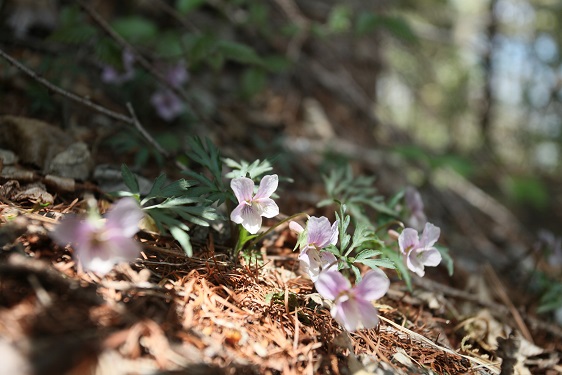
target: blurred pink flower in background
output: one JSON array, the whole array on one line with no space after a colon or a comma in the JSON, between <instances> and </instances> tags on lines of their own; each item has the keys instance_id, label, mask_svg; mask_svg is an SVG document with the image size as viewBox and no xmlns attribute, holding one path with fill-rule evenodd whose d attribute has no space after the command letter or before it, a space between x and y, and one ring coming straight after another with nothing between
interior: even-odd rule
<instances>
[{"instance_id":1,"label":"blurred pink flower in background","mask_svg":"<svg viewBox=\"0 0 562 375\"><path fill-rule=\"evenodd\" d=\"M73 246L75 259L80 262L83 268L103 275L110 271L115 264L134 260L140 253L140 244L132 238L139 231L138 223L145 215L137 202L134 198L123 198L113 205L104 219L91 214L85 219L75 216L64 218L51 234L54 240L62 246L69 244Z\"/></svg>"},{"instance_id":2,"label":"blurred pink flower in background","mask_svg":"<svg viewBox=\"0 0 562 375\"><path fill-rule=\"evenodd\" d=\"M135 58L133 54L127 50L122 51L122 65L123 71L118 71L115 66L108 65L104 66L101 77L102 81L106 83L119 85L125 82L129 81L134 78L134 66Z\"/></svg>"},{"instance_id":3,"label":"blurred pink flower in background","mask_svg":"<svg viewBox=\"0 0 562 375\"><path fill-rule=\"evenodd\" d=\"M408 226L409 226L417 230L421 230L427 222L427 218L424 211L424 205L420 194L418 190L412 187L407 187L405 191L404 197L407 210L408 210L409 216L407 220Z\"/></svg>"},{"instance_id":4,"label":"blurred pink flower in background","mask_svg":"<svg viewBox=\"0 0 562 375\"><path fill-rule=\"evenodd\" d=\"M182 99L175 94L170 88L160 88L152 94L150 101L159 116L166 121L172 121L185 111L186 107ZM163 74L169 84L173 87L180 87L189 80L189 74L186 68L184 61L178 61L175 65L169 66L160 66L159 70L164 72Z\"/></svg>"}]
</instances>

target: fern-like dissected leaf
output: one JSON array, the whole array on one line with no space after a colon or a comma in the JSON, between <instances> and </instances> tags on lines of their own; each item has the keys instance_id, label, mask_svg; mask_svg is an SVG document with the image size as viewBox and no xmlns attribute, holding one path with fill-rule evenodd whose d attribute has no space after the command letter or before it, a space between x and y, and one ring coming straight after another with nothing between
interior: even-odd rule
<instances>
[{"instance_id":1,"label":"fern-like dissected leaf","mask_svg":"<svg viewBox=\"0 0 562 375\"><path fill-rule=\"evenodd\" d=\"M350 166L333 169L328 176L323 176L327 193L331 197L318 203L319 208L336 202L341 202L347 206L350 214L359 222L372 226L371 221L365 213L365 208L369 207L377 211L391 216L398 217L398 213L383 202L383 197L377 194L377 190L374 186L375 178L371 176L354 176Z\"/></svg>"},{"instance_id":2,"label":"fern-like dissected leaf","mask_svg":"<svg viewBox=\"0 0 562 375\"><path fill-rule=\"evenodd\" d=\"M266 159L266 160L261 161L258 159L251 163L251 164L243 160L239 163L231 159L228 158L224 159L225 164L233 170L224 176L230 179L249 176L252 180L260 176L273 169L270 161Z\"/></svg>"}]
</instances>

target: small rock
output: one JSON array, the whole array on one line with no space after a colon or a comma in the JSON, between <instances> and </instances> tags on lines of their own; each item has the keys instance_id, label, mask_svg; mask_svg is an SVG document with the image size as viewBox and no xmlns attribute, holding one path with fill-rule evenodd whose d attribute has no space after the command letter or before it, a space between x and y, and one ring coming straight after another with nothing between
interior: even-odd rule
<instances>
[{"instance_id":1,"label":"small rock","mask_svg":"<svg viewBox=\"0 0 562 375\"><path fill-rule=\"evenodd\" d=\"M82 142L77 142L72 144L63 151L57 154L49 164L47 172L57 176L82 180L86 180L90 173L90 168L92 160L90 152L86 144Z\"/></svg>"},{"instance_id":2,"label":"small rock","mask_svg":"<svg viewBox=\"0 0 562 375\"><path fill-rule=\"evenodd\" d=\"M14 152L8 150L0 149L0 159L2 159L3 165L13 165L17 163L18 159Z\"/></svg>"}]
</instances>

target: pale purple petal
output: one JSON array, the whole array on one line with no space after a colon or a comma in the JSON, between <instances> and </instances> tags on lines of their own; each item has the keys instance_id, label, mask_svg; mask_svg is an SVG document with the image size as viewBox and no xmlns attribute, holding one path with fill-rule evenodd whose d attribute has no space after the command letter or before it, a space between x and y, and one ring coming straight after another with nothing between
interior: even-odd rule
<instances>
[{"instance_id":1,"label":"pale purple petal","mask_svg":"<svg viewBox=\"0 0 562 375\"><path fill-rule=\"evenodd\" d=\"M337 259L334 254L328 251L321 251L320 254L320 260L321 266L323 271L329 271L327 270L337 271L338 267L338 264Z\"/></svg>"},{"instance_id":2,"label":"pale purple petal","mask_svg":"<svg viewBox=\"0 0 562 375\"><path fill-rule=\"evenodd\" d=\"M95 230L94 226L90 223L78 217L73 215L64 218L51 233L51 237L61 246L65 246L71 243L81 243L86 241L89 237L91 233Z\"/></svg>"},{"instance_id":3,"label":"pale purple petal","mask_svg":"<svg viewBox=\"0 0 562 375\"><path fill-rule=\"evenodd\" d=\"M248 206L244 201L239 204L235 208L231 213L230 217L231 221L232 221L237 224L241 224L243 221L242 214L242 210L250 206Z\"/></svg>"},{"instance_id":4,"label":"pale purple petal","mask_svg":"<svg viewBox=\"0 0 562 375\"><path fill-rule=\"evenodd\" d=\"M249 233L254 234L258 232L261 227L262 221L261 215L257 212L250 206L245 205L241 210L242 225Z\"/></svg>"},{"instance_id":5,"label":"pale purple petal","mask_svg":"<svg viewBox=\"0 0 562 375\"><path fill-rule=\"evenodd\" d=\"M182 100L170 90L166 89L156 91L151 97L150 101L153 106L156 109L158 116L167 121L171 121L180 115L185 110L185 106Z\"/></svg>"},{"instance_id":6,"label":"pale purple petal","mask_svg":"<svg viewBox=\"0 0 562 375\"><path fill-rule=\"evenodd\" d=\"M320 273L319 277L315 284L317 291L325 298L335 300L340 294L350 290L351 286L349 280L340 273L336 271L329 271Z\"/></svg>"},{"instance_id":7,"label":"pale purple petal","mask_svg":"<svg viewBox=\"0 0 562 375\"><path fill-rule=\"evenodd\" d=\"M318 251L312 248L306 248L299 254L298 258L299 258L302 271L308 274L312 281L315 282L318 278L320 271L321 259Z\"/></svg>"},{"instance_id":8,"label":"pale purple petal","mask_svg":"<svg viewBox=\"0 0 562 375\"><path fill-rule=\"evenodd\" d=\"M376 327L379 321L377 309L370 303L358 300L348 299L347 300L337 301L331 311L332 317L348 331L355 331L358 329L368 329Z\"/></svg>"},{"instance_id":9,"label":"pale purple petal","mask_svg":"<svg viewBox=\"0 0 562 375\"><path fill-rule=\"evenodd\" d=\"M263 177L261 181L257 192L255 196L256 199L269 198L278 187L278 177L275 173L274 175L267 175Z\"/></svg>"},{"instance_id":10,"label":"pale purple petal","mask_svg":"<svg viewBox=\"0 0 562 375\"><path fill-rule=\"evenodd\" d=\"M336 245L336 244L338 240L339 233L338 228L339 221L337 219L332 225L331 230L331 234L329 242L329 244Z\"/></svg>"},{"instance_id":11,"label":"pale purple petal","mask_svg":"<svg viewBox=\"0 0 562 375\"><path fill-rule=\"evenodd\" d=\"M236 178L231 180L231 187L239 203L252 200L254 184L252 180L248 178L244 177Z\"/></svg>"},{"instance_id":12,"label":"pale purple petal","mask_svg":"<svg viewBox=\"0 0 562 375\"><path fill-rule=\"evenodd\" d=\"M430 223L426 223L425 227L420 239L419 243L419 247L424 248L430 248L436 243L439 238L440 234L440 228Z\"/></svg>"},{"instance_id":13,"label":"pale purple petal","mask_svg":"<svg viewBox=\"0 0 562 375\"><path fill-rule=\"evenodd\" d=\"M270 198L262 198L260 199L255 199L253 205L258 213L262 216L269 218L276 217L279 213L279 208L275 202Z\"/></svg>"},{"instance_id":14,"label":"pale purple petal","mask_svg":"<svg viewBox=\"0 0 562 375\"><path fill-rule=\"evenodd\" d=\"M298 223L294 221L290 221L289 223L289 227L290 229L298 234L302 233L304 230L304 228Z\"/></svg>"},{"instance_id":15,"label":"pale purple petal","mask_svg":"<svg viewBox=\"0 0 562 375\"><path fill-rule=\"evenodd\" d=\"M366 329L370 329L376 327L379 321L378 314L378 310L371 304L373 303L358 300L356 302L361 318L362 328Z\"/></svg>"},{"instance_id":16,"label":"pale purple petal","mask_svg":"<svg viewBox=\"0 0 562 375\"><path fill-rule=\"evenodd\" d=\"M425 266L434 267L439 265L442 259L442 257L440 253L437 249L433 248L432 248L421 251L418 255L418 258L421 263Z\"/></svg>"},{"instance_id":17,"label":"pale purple petal","mask_svg":"<svg viewBox=\"0 0 562 375\"><path fill-rule=\"evenodd\" d=\"M134 238L120 236L116 236L107 240L112 245L108 245L107 248L111 253L112 257L116 260L116 264L120 260L127 261L131 261L137 258L141 252L141 248L140 243L133 239Z\"/></svg>"},{"instance_id":18,"label":"pale purple petal","mask_svg":"<svg viewBox=\"0 0 562 375\"><path fill-rule=\"evenodd\" d=\"M319 248L323 248L330 244L331 230L329 221L326 217L322 217L318 218L313 216L309 218L307 225L308 233L308 243L313 244Z\"/></svg>"},{"instance_id":19,"label":"pale purple petal","mask_svg":"<svg viewBox=\"0 0 562 375\"><path fill-rule=\"evenodd\" d=\"M103 259L96 257L85 261L79 260L84 270L94 272L98 274L103 275L107 274L113 267L116 263L111 259Z\"/></svg>"},{"instance_id":20,"label":"pale purple petal","mask_svg":"<svg viewBox=\"0 0 562 375\"><path fill-rule=\"evenodd\" d=\"M105 226L107 230L114 230L119 232L121 236L131 237L137 233L139 229L138 225L140 220L144 217L144 213L137 202L134 198L129 197L121 199L111 207L107 214L107 220Z\"/></svg>"},{"instance_id":21,"label":"pale purple petal","mask_svg":"<svg viewBox=\"0 0 562 375\"><path fill-rule=\"evenodd\" d=\"M374 268L367 272L360 282L356 285L354 289L354 293L357 299L361 299L368 302L379 299L386 294L389 288L390 282L388 278L385 273L381 270L377 268Z\"/></svg>"},{"instance_id":22,"label":"pale purple petal","mask_svg":"<svg viewBox=\"0 0 562 375\"><path fill-rule=\"evenodd\" d=\"M419 244L418 236L418 232L411 228L405 228L400 235L398 239L400 249L403 254L408 253L412 249L417 248Z\"/></svg>"},{"instance_id":23,"label":"pale purple petal","mask_svg":"<svg viewBox=\"0 0 562 375\"><path fill-rule=\"evenodd\" d=\"M417 250L413 250L408 253L407 259L406 257L406 262L408 269L417 274L418 276L423 277L425 273L424 269L424 265L419 261Z\"/></svg>"}]
</instances>

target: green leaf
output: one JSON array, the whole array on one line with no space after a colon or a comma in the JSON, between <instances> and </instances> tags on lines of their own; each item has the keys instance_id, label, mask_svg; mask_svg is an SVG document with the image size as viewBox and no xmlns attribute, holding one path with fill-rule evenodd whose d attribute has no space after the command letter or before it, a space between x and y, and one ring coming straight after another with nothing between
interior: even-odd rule
<instances>
[{"instance_id":1,"label":"green leaf","mask_svg":"<svg viewBox=\"0 0 562 375\"><path fill-rule=\"evenodd\" d=\"M178 12L184 15L185 15L194 10L198 8L204 4L206 0L177 0L176 4L176 8Z\"/></svg>"},{"instance_id":2,"label":"green leaf","mask_svg":"<svg viewBox=\"0 0 562 375\"><path fill-rule=\"evenodd\" d=\"M360 282L362 278L359 268L354 265L351 265L350 267L355 276L355 281L356 283Z\"/></svg>"},{"instance_id":3,"label":"green leaf","mask_svg":"<svg viewBox=\"0 0 562 375\"><path fill-rule=\"evenodd\" d=\"M381 255L382 253L381 251L369 249L367 249L358 253L355 258L356 261L360 261L361 260L370 258Z\"/></svg>"},{"instance_id":4,"label":"green leaf","mask_svg":"<svg viewBox=\"0 0 562 375\"><path fill-rule=\"evenodd\" d=\"M234 61L245 64L262 64L263 62L254 49L247 45L231 41L224 40L220 40L217 44L217 48L218 52L222 54L225 58L229 60Z\"/></svg>"},{"instance_id":5,"label":"green leaf","mask_svg":"<svg viewBox=\"0 0 562 375\"><path fill-rule=\"evenodd\" d=\"M181 228L174 226L173 226L169 228L170 232L174 239L176 239L188 257L192 257L193 253L192 247L190 242L190 238L186 231Z\"/></svg>"},{"instance_id":6,"label":"green leaf","mask_svg":"<svg viewBox=\"0 0 562 375\"><path fill-rule=\"evenodd\" d=\"M444 247L445 246L436 245L435 247L440 253L442 257L442 260L447 269L449 276L452 276L454 272L454 263L452 257L450 256L448 248Z\"/></svg>"},{"instance_id":7,"label":"green leaf","mask_svg":"<svg viewBox=\"0 0 562 375\"><path fill-rule=\"evenodd\" d=\"M138 181L136 177L127 166L126 164L122 164L121 168L121 172L123 180L125 184L133 194L140 194L140 191Z\"/></svg>"},{"instance_id":8,"label":"green leaf","mask_svg":"<svg viewBox=\"0 0 562 375\"><path fill-rule=\"evenodd\" d=\"M152 186L151 189L147 195L141 202L141 204L155 197L159 197L160 192L162 187L166 181L166 176L165 174L161 174L155 181Z\"/></svg>"},{"instance_id":9,"label":"green leaf","mask_svg":"<svg viewBox=\"0 0 562 375\"><path fill-rule=\"evenodd\" d=\"M230 179L249 176L252 180L272 170L273 169L270 161L268 160L261 161L258 159L250 164L244 160L239 163L231 159L225 158L224 163L228 166L234 170L225 175L225 177Z\"/></svg>"},{"instance_id":10,"label":"green leaf","mask_svg":"<svg viewBox=\"0 0 562 375\"><path fill-rule=\"evenodd\" d=\"M251 98L258 94L265 87L266 81L266 75L263 69L259 68L251 67L245 71L242 77L241 89L244 97Z\"/></svg>"},{"instance_id":11,"label":"green leaf","mask_svg":"<svg viewBox=\"0 0 562 375\"><path fill-rule=\"evenodd\" d=\"M382 267L390 269L397 269L396 265L392 260L384 258L380 258L382 259L367 259L355 260L356 262L361 263L371 268L377 268Z\"/></svg>"},{"instance_id":12,"label":"green leaf","mask_svg":"<svg viewBox=\"0 0 562 375\"><path fill-rule=\"evenodd\" d=\"M173 197L177 196L184 195L186 192L192 185L190 182L184 179L180 179L168 185L160 190L160 195L158 196L165 197Z\"/></svg>"},{"instance_id":13,"label":"green leaf","mask_svg":"<svg viewBox=\"0 0 562 375\"><path fill-rule=\"evenodd\" d=\"M348 31L351 25L351 17L352 13L350 8L345 5L337 5L332 8L330 13L328 17L327 25L330 31L336 33L342 33Z\"/></svg>"},{"instance_id":14,"label":"green leaf","mask_svg":"<svg viewBox=\"0 0 562 375\"><path fill-rule=\"evenodd\" d=\"M141 42L150 40L157 36L158 29L154 23L147 18L140 16L130 16L128 17L119 18L112 22L113 29L125 39L131 42Z\"/></svg>"}]
</instances>

